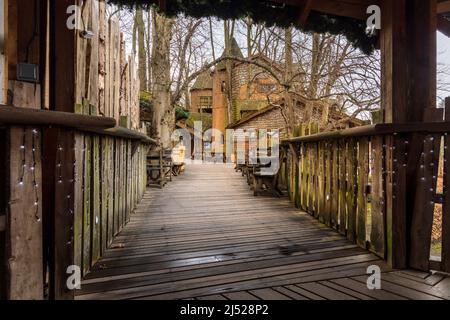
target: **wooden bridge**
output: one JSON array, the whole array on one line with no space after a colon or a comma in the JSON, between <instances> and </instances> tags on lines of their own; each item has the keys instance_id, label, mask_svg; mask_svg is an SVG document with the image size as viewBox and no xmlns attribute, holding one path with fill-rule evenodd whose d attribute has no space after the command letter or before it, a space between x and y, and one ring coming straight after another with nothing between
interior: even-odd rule
<instances>
[{"instance_id":1,"label":"wooden bridge","mask_svg":"<svg viewBox=\"0 0 450 320\"><path fill-rule=\"evenodd\" d=\"M292 139L285 141L281 174L289 192L289 198L254 197L243 178L232 169L222 166L194 166L163 190L146 190L146 155L150 145L157 142L148 138L139 118L139 85L133 56L128 58L117 18L107 19L106 1L84 1L82 14L87 30L68 28L67 8L80 4L79 0L0 0L0 299L144 299L270 299L449 299L450 281L430 270L450 272L450 147L450 99L446 101L445 110L436 108L436 29L450 35L449 0L392 1L388 0L338 0L308 1L276 0L300 17L297 25L304 27L309 15L325 14L355 19L342 33L353 34L355 25L367 18L367 5L378 4L384 12L378 42L381 58L381 124L324 134L291 122ZM430 261L430 246L435 206L442 209L441 261ZM381 290L368 290L366 285L368 265L379 265L383 272ZM67 284L72 266L80 266L84 279L81 290L75 293ZM232 1L244 11L259 8ZM147 0L164 8L168 8L165 0ZM438 167L442 174L441 183L437 185Z\"/></svg>"},{"instance_id":2,"label":"wooden bridge","mask_svg":"<svg viewBox=\"0 0 450 320\"><path fill-rule=\"evenodd\" d=\"M149 190L128 224L86 277L78 294L77 299L250 299L422 299L450 299L450 279L417 271L394 271L380 258L358 247L337 232L320 223L308 214L292 207L288 198L254 197L244 179L228 165L190 165L185 175L179 177L164 190ZM368 290L367 285L367 268L370 264L380 266L382 273L382 290Z\"/></svg>"}]
</instances>

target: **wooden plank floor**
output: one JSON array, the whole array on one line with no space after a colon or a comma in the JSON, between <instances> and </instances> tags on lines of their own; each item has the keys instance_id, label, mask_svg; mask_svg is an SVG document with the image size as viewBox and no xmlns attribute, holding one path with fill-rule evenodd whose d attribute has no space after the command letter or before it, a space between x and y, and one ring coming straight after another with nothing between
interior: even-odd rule
<instances>
[{"instance_id":1,"label":"wooden plank floor","mask_svg":"<svg viewBox=\"0 0 450 320\"><path fill-rule=\"evenodd\" d=\"M178 177L163 190L150 189L132 217L131 221L117 237L112 246L82 282L82 288L77 294L77 299L217 299L226 300L291 299L450 299L450 280L440 276L411 271L393 271L379 258L355 246L340 235L299 210L291 208L286 198L254 197L242 176L224 165L190 165L184 175ZM368 266L375 264L382 268L382 290L368 290L366 284Z\"/></svg>"}]
</instances>

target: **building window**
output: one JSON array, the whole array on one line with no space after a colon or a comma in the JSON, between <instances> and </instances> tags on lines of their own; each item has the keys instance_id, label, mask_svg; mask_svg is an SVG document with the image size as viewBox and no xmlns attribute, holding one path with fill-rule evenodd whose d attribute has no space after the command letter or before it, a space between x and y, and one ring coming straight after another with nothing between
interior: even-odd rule
<instances>
[{"instance_id":1,"label":"building window","mask_svg":"<svg viewBox=\"0 0 450 320\"><path fill-rule=\"evenodd\" d=\"M225 92L226 90L226 81L222 81L221 84L221 92Z\"/></svg>"},{"instance_id":2,"label":"building window","mask_svg":"<svg viewBox=\"0 0 450 320\"><path fill-rule=\"evenodd\" d=\"M262 84L259 84L259 90L257 90L261 93L271 93L275 91L277 87L277 85L272 83L266 83Z\"/></svg>"},{"instance_id":3,"label":"building window","mask_svg":"<svg viewBox=\"0 0 450 320\"><path fill-rule=\"evenodd\" d=\"M212 96L200 96L199 101L199 112L204 112L211 113L212 111Z\"/></svg>"}]
</instances>

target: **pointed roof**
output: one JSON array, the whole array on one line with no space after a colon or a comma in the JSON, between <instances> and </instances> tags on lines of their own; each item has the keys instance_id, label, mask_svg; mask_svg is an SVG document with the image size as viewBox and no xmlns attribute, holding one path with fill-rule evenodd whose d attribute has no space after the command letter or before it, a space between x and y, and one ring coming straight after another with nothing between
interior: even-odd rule
<instances>
[{"instance_id":1,"label":"pointed roof","mask_svg":"<svg viewBox=\"0 0 450 320\"><path fill-rule=\"evenodd\" d=\"M213 80L209 70L202 73L197 77L195 82L191 89L191 91L196 90L212 90L213 86Z\"/></svg>"},{"instance_id":2,"label":"pointed roof","mask_svg":"<svg viewBox=\"0 0 450 320\"><path fill-rule=\"evenodd\" d=\"M231 41L231 55L234 57L242 58L244 57L242 52L235 38L233 37ZM216 70L220 70L219 71L226 69L226 61L222 61L216 65ZM225 57L226 55L225 49L220 57Z\"/></svg>"}]
</instances>

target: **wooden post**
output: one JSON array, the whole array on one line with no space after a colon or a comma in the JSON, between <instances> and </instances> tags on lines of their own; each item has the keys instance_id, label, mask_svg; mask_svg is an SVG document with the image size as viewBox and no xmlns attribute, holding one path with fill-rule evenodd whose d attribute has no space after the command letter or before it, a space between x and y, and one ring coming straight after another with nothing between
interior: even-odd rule
<instances>
[{"instance_id":1,"label":"wooden post","mask_svg":"<svg viewBox=\"0 0 450 320\"><path fill-rule=\"evenodd\" d=\"M41 131L35 128L21 127L9 127L9 158L7 170L9 174L9 208L7 215L6 237L8 274L8 299L43 299L43 270L42 225L42 203L41 142ZM40 108L39 85L13 82L14 106ZM38 95L33 97L34 93Z\"/></svg>"},{"instance_id":2,"label":"wooden post","mask_svg":"<svg viewBox=\"0 0 450 320\"><path fill-rule=\"evenodd\" d=\"M0 300L5 300L7 295L6 280L6 266L5 261L6 257L5 244L6 236L5 238L6 224L6 209L5 211L7 201L6 192L6 183L1 183L6 180L7 174L6 163L0 160ZM0 0L0 103L6 103L7 97L8 64L6 51L7 45L6 43L8 27L8 0ZM0 154L7 151L6 130L0 130Z\"/></svg>"},{"instance_id":3,"label":"wooden post","mask_svg":"<svg viewBox=\"0 0 450 320\"><path fill-rule=\"evenodd\" d=\"M79 146L75 141L74 131L59 129L48 134L54 137L51 141L56 141L56 145L52 144L46 145L46 156L56 161L52 165L51 161L43 170L50 176L54 176L53 181L55 185L54 194L48 196L49 201L53 201L54 207L52 213L53 217L51 222L52 230L52 246L50 250L52 256L50 286L50 298L57 299L74 299L74 291L68 289L66 283L69 276L66 272L68 267L74 264L74 217L75 213L74 200L77 196L75 192L75 186L76 160L81 160L75 158L75 146ZM66 24L68 17L66 11L69 6L78 4L76 0L57 0L50 3L51 16L50 35L51 47L50 102L51 107L58 111L75 112L75 99L76 31L68 29Z\"/></svg>"},{"instance_id":4,"label":"wooden post","mask_svg":"<svg viewBox=\"0 0 450 320\"><path fill-rule=\"evenodd\" d=\"M450 186L450 136L444 136L444 159L446 160L444 163L444 198L442 214L442 270L446 272L450 272L450 195L448 189ZM447 97L445 101L445 120L450 122L450 97Z\"/></svg>"},{"instance_id":5,"label":"wooden post","mask_svg":"<svg viewBox=\"0 0 450 320\"><path fill-rule=\"evenodd\" d=\"M389 123L424 121L424 112L427 107L436 107L436 0L382 0L382 25L380 41L382 60L382 106L384 122ZM387 246L387 255L388 261L394 268L404 268L408 266L410 246L417 239L410 239L409 229L411 225L416 182L421 148L411 148L408 152L406 172L394 170L396 166L393 162L402 158L401 148L392 148L406 142L399 135L387 140L386 163L388 170L386 181L386 217L388 241ZM422 145L420 137L414 137L409 141L410 146Z\"/></svg>"},{"instance_id":6,"label":"wooden post","mask_svg":"<svg viewBox=\"0 0 450 320\"><path fill-rule=\"evenodd\" d=\"M4 145L6 164L4 171L6 184L5 189L8 209L4 218L5 240L4 244L6 249L4 255L7 266L5 273L7 278L6 287L6 297L10 299L42 299L44 294L43 288L44 282L43 276L42 191L41 154L41 131L37 128L11 126L5 135L8 144ZM16 81L15 74L9 71L16 69L17 61L39 64L40 54L38 37L31 38L35 31L34 24L40 24L40 15L33 7L39 8L40 1L36 0L32 6L25 6L23 0L0 1L1 21L0 36L2 44L0 72L0 101L6 101L5 90L9 89L11 93L10 100L14 107L40 108L40 84L28 83Z\"/></svg>"},{"instance_id":7,"label":"wooden post","mask_svg":"<svg viewBox=\"0 0 450 320\"><path fill-rule=\"evenodd\" d=\"M0 0L0 103L6 104L7 100L8 74L8 64L6 50L6 40L8 36L8 0Z\"/></svg>"}]
</instances>

